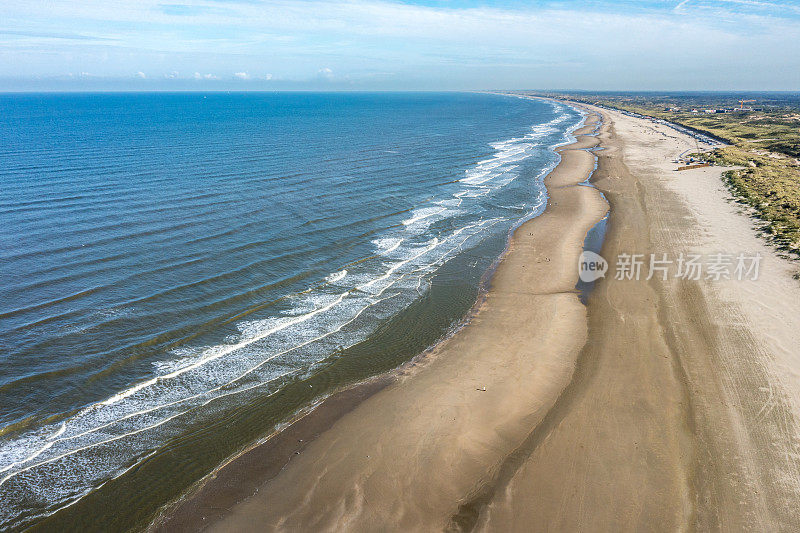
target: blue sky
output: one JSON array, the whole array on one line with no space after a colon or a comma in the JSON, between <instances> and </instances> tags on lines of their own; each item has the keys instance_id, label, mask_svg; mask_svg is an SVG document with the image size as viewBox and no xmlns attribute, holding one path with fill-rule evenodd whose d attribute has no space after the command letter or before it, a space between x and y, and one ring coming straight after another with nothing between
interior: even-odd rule
<instances>
[{"instance_id":1,"label":"blue sky","mask_svg":"<svg viewBox=\"0 0 800 533\"><path fill-rule=\"evenodd\" d=\"M543 89L698 90L800 90L800 1L741 0L527 2L466 0L381 1L375 0L28 0L18 1L0 0L0 90L272 90L276 89L357 90Z\"/></svg>"}]
</instances>

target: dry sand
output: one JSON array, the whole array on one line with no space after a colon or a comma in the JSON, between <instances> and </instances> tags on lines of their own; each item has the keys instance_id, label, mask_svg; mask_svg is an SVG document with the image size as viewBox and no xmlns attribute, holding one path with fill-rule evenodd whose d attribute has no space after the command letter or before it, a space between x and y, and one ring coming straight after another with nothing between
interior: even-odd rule
<instances>
[{"instance_id":1,"label":"dry sand","mask_svg":"<svg viewBox=\"0 0 800 533\"><path fill-rule=\"evenodd\" d=\"M476 529L496 531L791 530L800 522L797 429L800 401L800 290L790 263L777 257L756 235L751 222L721 188L718 168L675 172L671 159L696 144L690 137L650 122L604 111L598 166L593 181L613 206L602 254L609 259L620 253L759 252L764 256L759 281L619 281L609 277L598 282L585 308L575 292L578 259L587 230L606 214L607 204L597 189L580 185L592 171L595 156L584 150L598 141L587 135L562 151L562 162L546 180L550 196L546 213L520 227L493 278L491 288L469 324L420 360L419 364L339 418L281 470L208 526L215 531L286 530L413 530Z\"/></svg>"},{"instance_id":2,"label":"dry sand","mask_svg":"<svg viewBox=\"0 0 800 533\"><path fill-rule=\"evenodd\" d=\"M540 440L499 496L485 507L478 526L487 530L750 530L763 531L795 530L800 522L797 429L798 318L800 289L790 274L797 266L779 258L754 233L751 220L727 199L718 168L676 172L672 158L695 145L693 140L665 126L611 112L605 113L616 135L604 140L595 184L606 193L613 208L603 252L608 259L620 253L665 253L674 258L681 253L760 253L764 256L758 281L690 281L653 279L649 282L607 280L599 284L590 301L590 340L583 352L573 381L538 429Z\"/></svg>"}]
</instances>

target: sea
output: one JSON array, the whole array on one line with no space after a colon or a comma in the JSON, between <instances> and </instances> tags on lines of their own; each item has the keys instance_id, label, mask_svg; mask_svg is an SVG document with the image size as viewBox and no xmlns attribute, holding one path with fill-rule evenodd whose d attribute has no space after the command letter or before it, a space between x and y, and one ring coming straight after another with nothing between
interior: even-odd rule
<instances>
[{"instance_id":1,"label":"sea","mask_svg":"<svg viewBox=\"0 0 800 533\"><path fill-rule=\"evenodd\" d=\"M547 197L542 179L559 160L554 148L569 142L584 118L575 108L553 101L480 93L109 93L101 94L0 94L0 523L0 530L37 526L90 530L139 529L225 460L271 434L333 392L406 363L457 328L476 301L517 225L543 212Z\"/></svg>"}]
</instances>

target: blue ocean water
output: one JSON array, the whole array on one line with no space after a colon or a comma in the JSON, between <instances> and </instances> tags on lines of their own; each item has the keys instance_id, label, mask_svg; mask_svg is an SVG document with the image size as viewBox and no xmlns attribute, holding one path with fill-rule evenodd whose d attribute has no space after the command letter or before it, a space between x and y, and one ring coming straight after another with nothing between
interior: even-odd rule
<instances>
[{"instance_id":1,"label":"blue ocean water","mask_svg":"<svg viewBox=\"0 0 800 533\"><path fill-rule=\"evenodd\" d=\"M257 397L275 395L292 376L311 375L334 355L363 342L430 291L433 278L451 260L469 257L476 281L495 259L498 247L481 248L488 242L503 242L513 226L542 210L547 196L540 180L558 159L552 147L568 141L582 119L576 110L558 103L486 94L367 94L355 93L199 94L154 94L0 95L0 459L0 528L38 518L84 497L156 454L190 422L220 417Z\"/></svg>"}]
</instances>

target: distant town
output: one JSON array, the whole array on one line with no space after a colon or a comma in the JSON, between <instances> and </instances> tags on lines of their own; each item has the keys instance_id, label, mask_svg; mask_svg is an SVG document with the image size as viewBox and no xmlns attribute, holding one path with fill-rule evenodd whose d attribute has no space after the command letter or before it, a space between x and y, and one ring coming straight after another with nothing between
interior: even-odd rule
<instances>
[{"instance_id":1,"label":"distant town","mask_svg":"<svg viewBox=\"0 0 800 533\"><path fill-rule=\"evenodd\" d=\"M740 100L738 107L724 107L702 108L699 109L696 107L687 108L678 106L670 107L665 107L663 111L667 111L677 113L685 113L687 112L695 114L702 113L712 114L717 113L737 113L746 112L763 111L764 107L754 107L750 105L744 105L756 100Z\"/></svg>"}]
</instances>

